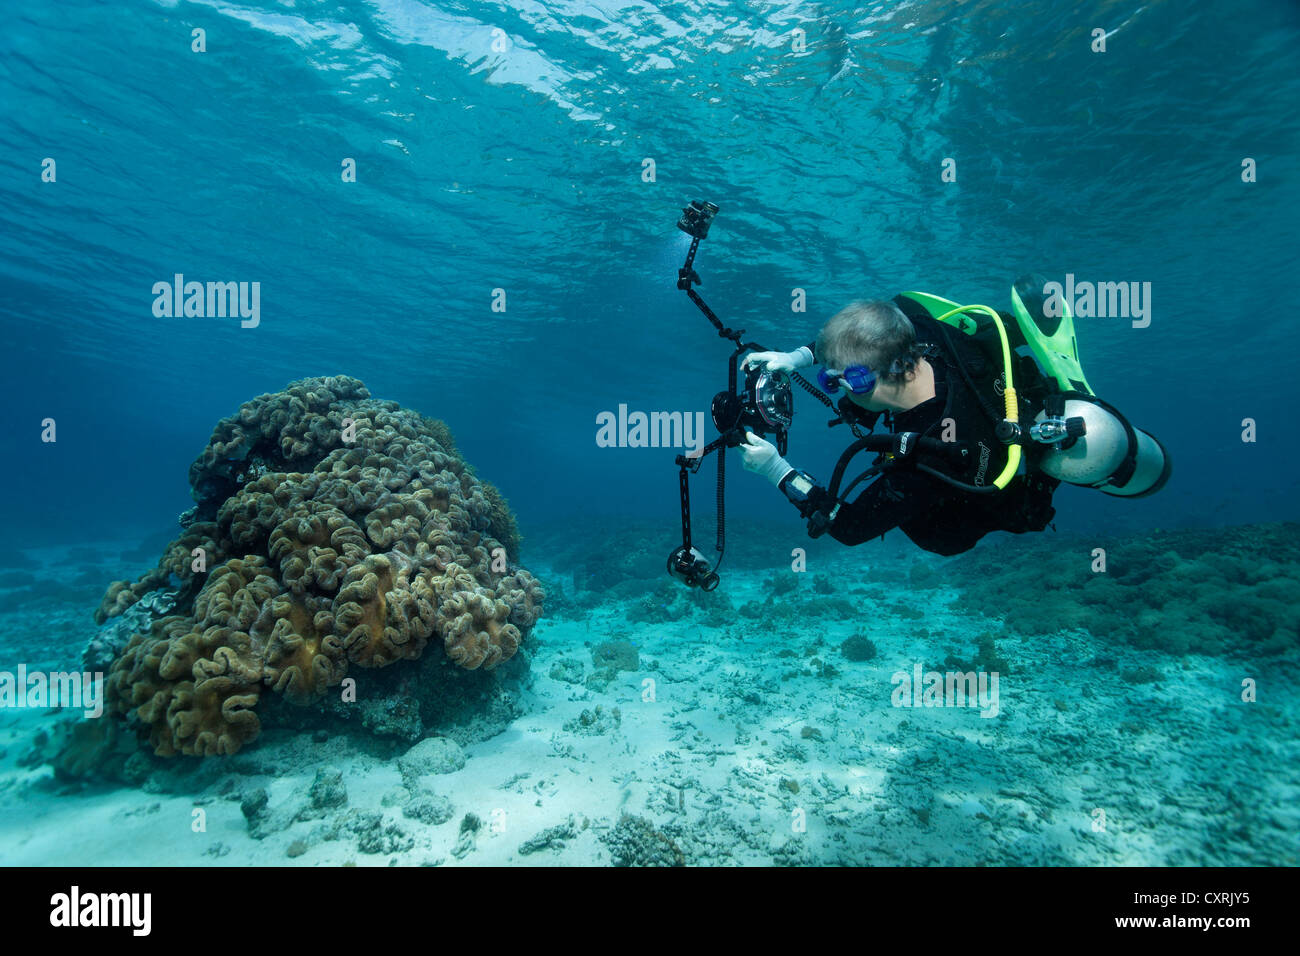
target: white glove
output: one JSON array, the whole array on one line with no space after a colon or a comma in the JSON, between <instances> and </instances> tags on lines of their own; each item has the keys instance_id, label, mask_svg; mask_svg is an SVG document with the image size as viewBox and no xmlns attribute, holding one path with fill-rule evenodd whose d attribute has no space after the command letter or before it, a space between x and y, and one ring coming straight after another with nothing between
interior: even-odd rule
<instances>
[{"instance_id":1,"label":"white glove","mask_svg":"<svg viewBox=\"0 0 1300 956\"><path fill-rule=\"evenodd\" d=\"M766 478L778 487L783 479L795 470L784 458L779 455L775 446L752 432L746 431L747 442L737 446L741 452L743 468Z\"/></svg>"},{"instance_id":2,"label":"white glove","mask_svg":"<svg viewBox=\"0 0 1300 956\"><path fill-rule=\"evenodd\" d=\"M784 372L788 374L816 363L812 352L805 345L794 351L790 352L756 352L749 355L742 361L742 370L752 365L762 366L769 372Z\"/></svg>"}]
</instances>

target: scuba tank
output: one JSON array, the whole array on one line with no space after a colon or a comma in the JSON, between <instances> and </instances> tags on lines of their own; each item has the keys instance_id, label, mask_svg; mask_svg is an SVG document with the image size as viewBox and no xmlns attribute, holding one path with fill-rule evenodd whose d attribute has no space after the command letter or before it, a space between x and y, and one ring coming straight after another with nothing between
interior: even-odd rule
<instances>
[{"instance_id":1,"label":"scuba tank","mask_svg":"<svg viewBox=\"0 0 1300 956\"><path fill-rule=\"evenodd\" d=\"M1146 432L1135 428L1114 408L1094 396L1074 392L1049 396L1047 407L1037 415L1029 433L1037 440L1050 445L1038 462L1038 468L1051 476L1067 483L1094 488L1110 495L1124 497L1141 497L1153 494L1162 488L1171 474L1172 464L1168 452L1158 440Z\"/></svg>"},{"instance_id":2,"label":"scuba tank","mask_svg":"<svg viewBox=\"0 0 1300 956\"><path fill-rule=\"evenodd\" d=\"M1122 497L1139 497L1153 494L1167 483L1173 466L1166 448L1150 434L1133 427L1117 409L1094 395L1081 369L1072 315L1064 302L1059 316L1048 316L1044 307L1043 277L1029 274L1016 280L1011 292L1014 323L987 306L964 306L927 293L907 292L900 297L909 299L934 319L973 337L1004 371L1000 380L1006 392L1006 416L998 426L999 437L1008 444L1008 466L993 484L1004 489L1021 461L1021 445L1028 465L1055 479ZM1038 408L1031 425L1024 429L1017 410L1022 401ZM1016 382L1031 381L1017 393Z\"/></svg>"},{"instance_id":3,"label":"scuba tank","mask_svg":"<svg viewBox=\"0 0 1300 956\"><path fill-rule=\"evenodd\" d=\"M1029 432L1036 442L1047 446L1036 463L1043 472L1062 481L1122 497L1143 497L1159 491L1170 478L1172 463L1167 450L1153 435L1133 427L1119 411L1096 396L1086 381L1079 360L1073 320L1067 303L1061 302L1061 316L1046 315L1043 290L1047 281L1039 275L1026 275L1017 280L1010 294L1016 321L1050 388Z\"/></svg>"}]
</instances>

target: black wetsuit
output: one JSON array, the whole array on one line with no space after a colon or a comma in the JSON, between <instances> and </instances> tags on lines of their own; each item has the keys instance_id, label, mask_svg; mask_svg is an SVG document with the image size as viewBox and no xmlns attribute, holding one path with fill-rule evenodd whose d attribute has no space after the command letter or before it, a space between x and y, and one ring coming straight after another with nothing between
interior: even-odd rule
<instances>
[{"instance_id":1,"label":"black wetsuit","mask_svg":"<svg viewBox=\"0 0 1300 956\"><path fill-rule=\"evenodd\" d=\"M1055 513L1049 501L1058 482L1043 476L1016 476L1004 491L987 493L966 492L904 464L887 468L855 500L842 506L827 531L842 543L854 546L897 527L922 549L943 555L954 555L970 549L983 535L999 529L1018 533L1044 529ZM899 296L895 301L913 323L918 342L935 346L926 358L934 370L935 396L911 409L889 415L891 432L916 432L930 438L949 438L966 444L971 453L964 470L939 462L928 463L964 484L990 486L1006 465L1007 447L995 436L995 421L1002 417L1001 375L977 344L963 333L937 322L909 300ZM945 435L944 420L953 419L952 435ZM849 479L861 469L850 467L846 475Z\"/></svg>"}]
</instances>

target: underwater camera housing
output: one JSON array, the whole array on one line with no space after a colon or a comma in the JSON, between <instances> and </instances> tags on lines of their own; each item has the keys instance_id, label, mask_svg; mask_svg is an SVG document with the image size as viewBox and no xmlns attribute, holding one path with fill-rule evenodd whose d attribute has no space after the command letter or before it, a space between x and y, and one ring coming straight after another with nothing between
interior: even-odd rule
<instances>
[{"instance_id":1,"label":"underwater camera housing","mask_svg":"<svg viewBox=\"0 0 1300 956\"><path fill-rule=\"evenodd\" d=\"M719 432L728 437L728 444L734 446L742 443L746 430L765 438L771 434L780 455L787 453L788 431L793 421L793 393L789 377L785 373L750 367L746 372L744 384L738 395L728 391L718 392L711 404L712 419Z\"/></svg>"}]
</instances>

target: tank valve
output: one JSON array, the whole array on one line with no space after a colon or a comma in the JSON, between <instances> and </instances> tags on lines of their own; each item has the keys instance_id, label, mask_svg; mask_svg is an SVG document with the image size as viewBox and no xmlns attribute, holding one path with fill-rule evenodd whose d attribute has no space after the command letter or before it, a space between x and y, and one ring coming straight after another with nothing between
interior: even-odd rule
<instances>
[{"instance_id":1,"label":"tank valve","mask_svg":"<svg viewBox=\"0 0 1300 956\"><path fill-rule=\"evenodd\" d=\"M1034 440L1041 443L1054 445L1073 440L1086 435L1087 430L1085 420L1081 417L1076 416L1068 418L1061 416L1048 416L1031 426L1030 433Z\"/></svg>"}]
</instances>

